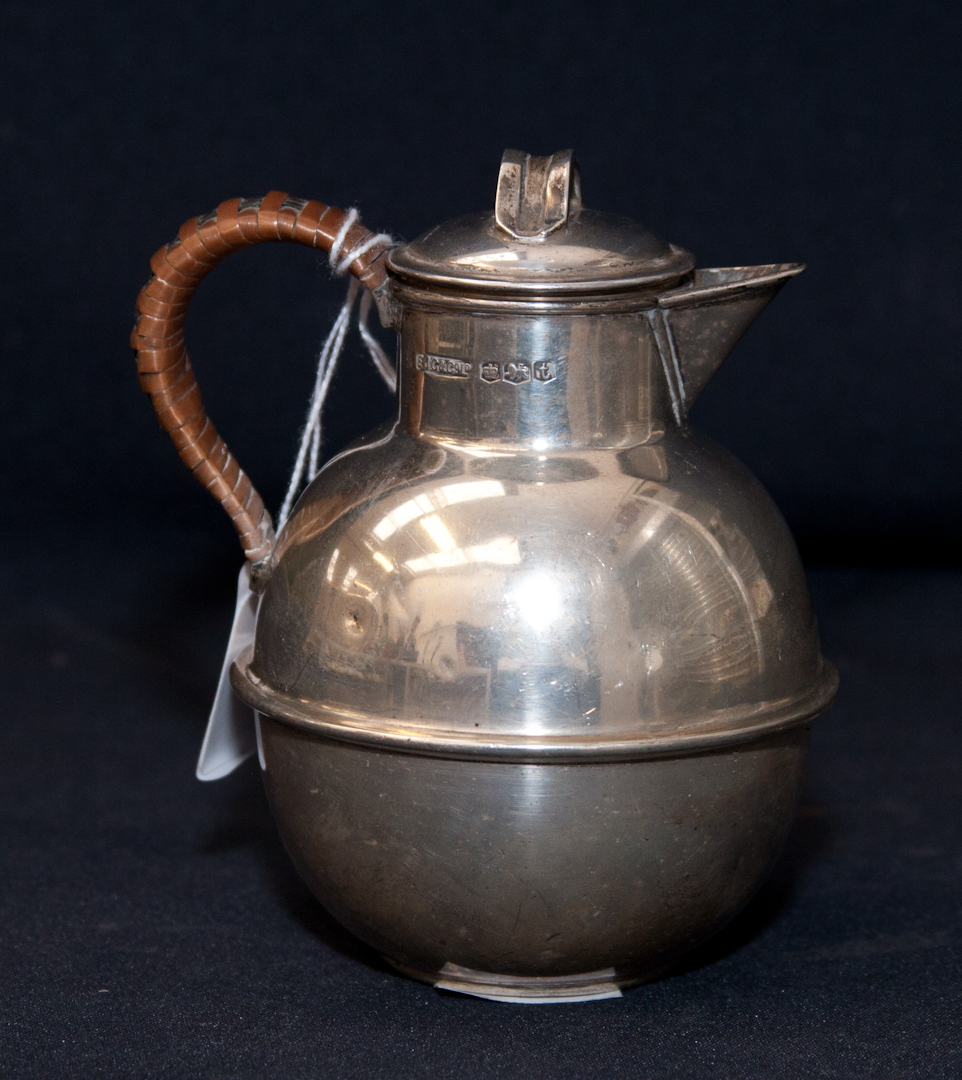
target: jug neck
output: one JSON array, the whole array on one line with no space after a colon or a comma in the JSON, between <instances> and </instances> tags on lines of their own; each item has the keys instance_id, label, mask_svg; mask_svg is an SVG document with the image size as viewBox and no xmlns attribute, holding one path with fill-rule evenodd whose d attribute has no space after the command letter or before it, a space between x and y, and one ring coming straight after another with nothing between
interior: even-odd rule
<instances>
[{"instance_id":1,"label":"jug neck","mask_svg":"<svg viewBox=\"0 0 962 1080\"><path fill-rule=\"evenodd\" d=\"M434 312L408 308L401 323L400 421L412 434L448 442L523 451L628 447L657 439L678 419L661 357L648 313L584 315L500 315Z\"/></svg>"}]
</instances>

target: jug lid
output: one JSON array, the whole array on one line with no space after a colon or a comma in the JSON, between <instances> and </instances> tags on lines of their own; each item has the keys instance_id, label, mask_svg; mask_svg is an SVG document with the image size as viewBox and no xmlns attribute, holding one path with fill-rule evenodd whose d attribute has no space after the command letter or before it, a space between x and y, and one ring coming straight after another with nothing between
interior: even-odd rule
<instances>
[{"instance_id":1,"label":"jug lid","mask_svg":"<svg viewBox=\"0 0 962 1080\"><path fill-rule=\"evenodd\" d=\"M401 280L424 287L483 293L560 296L616 292L662 285L693 270L694 259L686 250L664 241L632 219L583 208L578 164L571 149L541 158L510 149L503 152L494 211L463 216L434 227L410 243L393 249L388 256L388 270Z\"/></svg>"}]
</instances>

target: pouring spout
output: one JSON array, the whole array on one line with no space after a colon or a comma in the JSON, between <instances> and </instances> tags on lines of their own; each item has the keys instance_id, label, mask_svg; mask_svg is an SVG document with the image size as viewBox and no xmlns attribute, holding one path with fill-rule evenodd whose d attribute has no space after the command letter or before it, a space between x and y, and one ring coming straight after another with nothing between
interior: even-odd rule
<instances>
[{"instance_id":1,"label":"pouring spout","mask_svg":"<svg viewBox=\"0 0 962 1080\"><path fill-rule=\"evenodd\" d=\"M657 310L652 313L652 324L669 379L675 411L680 422L718 368L750 325L774 297L787 280L803 272L805 264L793 263L750 267L716 268L695 270L691 281L659 296Z\"/></svg>"}]
</instances>

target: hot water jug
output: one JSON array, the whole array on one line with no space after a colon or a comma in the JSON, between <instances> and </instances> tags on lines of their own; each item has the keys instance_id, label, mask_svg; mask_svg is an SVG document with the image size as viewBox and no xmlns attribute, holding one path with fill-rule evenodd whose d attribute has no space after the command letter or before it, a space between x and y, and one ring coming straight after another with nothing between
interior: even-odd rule
<instances>
[{"instance_id":1,"label":"hot water jug","mask_svg":"<svg viewBox=\"0 0 962 1080\"><path fill-rule=\"evenodd\" d=\"M187 223L151 263L155 275L140 295L134 339L141 383L186 465L225 507L240 535L260 600L254 644L231 669L234 690L258 715L264 781L287 851L320 902L346 927L415 979L481 996L533 1002L601 997L660 973L744 906L780 851L794 814L812 717L831 703L837 674L822 657L803 571L788 527L761 486L735 458L688 426L688 409L744 331L801 264L696 270L692 256L633 221L585 208L572 152L541 158L507 150L502 160L493 211L458 217L399 247L336 208L274 192L261 199L234 199ZM305 491L278 536L259 496L206 415L183 342L184 315L198 282L228 253L267 240L295 241L330 252L373 294L382 322L400 335L398 416L329 462Z\"/></svg>"}]
</instances>

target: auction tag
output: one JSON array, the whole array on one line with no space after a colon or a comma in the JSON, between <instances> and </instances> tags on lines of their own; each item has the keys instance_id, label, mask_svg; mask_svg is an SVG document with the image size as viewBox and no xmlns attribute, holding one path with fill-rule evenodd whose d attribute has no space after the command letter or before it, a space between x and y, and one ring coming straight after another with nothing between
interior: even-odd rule
<instances>
[{"instance_id":1,"label":"auction tag","mask_svg":"<svg viewBox=\"0 0 962 1080\"><path fill-rule=\"evenodd\" d=\"M254 712L233 693L229 679L230 667L239 654L253 643L257 612L260 598L251 591L249 565L246 561L238 577L238 590L233 623L216 693L196 769L197 779L204 781L212 781L228 775L257 750Z\"/></svg>"}]
</instances>

